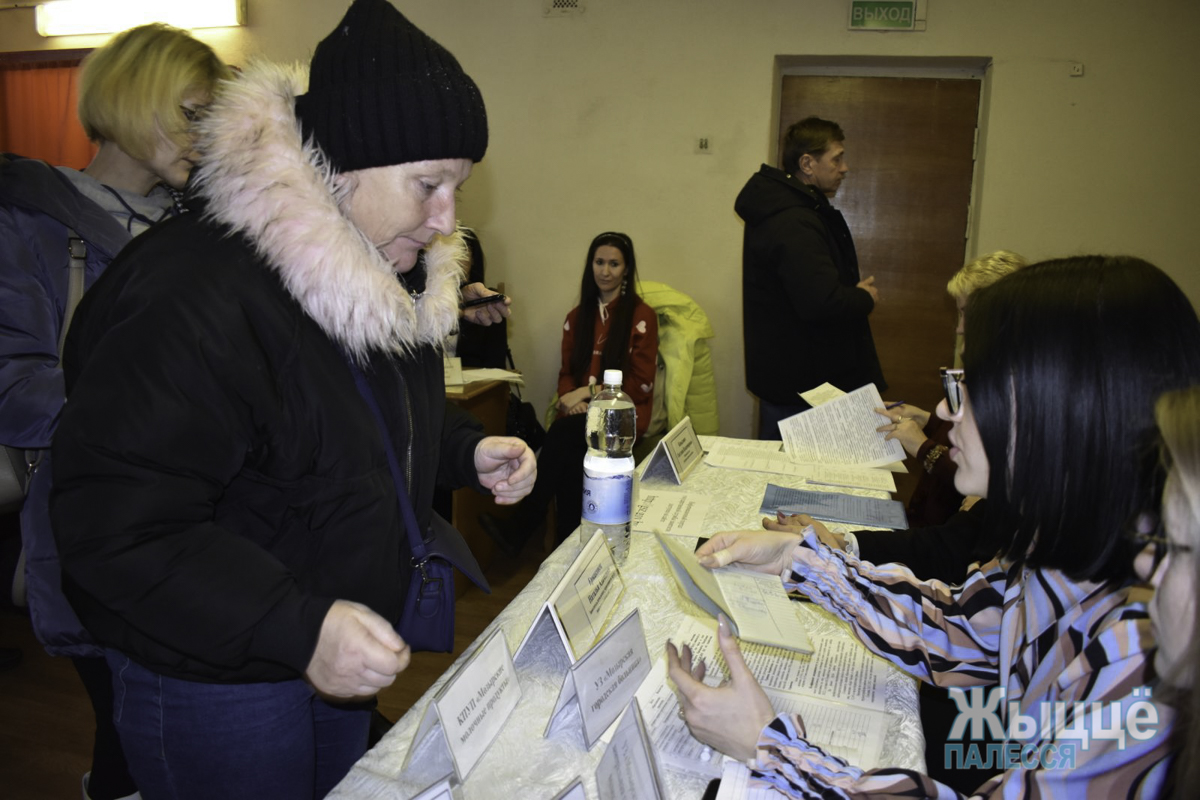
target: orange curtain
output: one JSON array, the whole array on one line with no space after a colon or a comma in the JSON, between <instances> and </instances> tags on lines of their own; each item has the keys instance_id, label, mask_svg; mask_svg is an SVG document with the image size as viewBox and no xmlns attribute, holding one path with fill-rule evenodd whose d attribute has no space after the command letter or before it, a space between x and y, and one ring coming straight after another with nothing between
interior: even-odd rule
<instances>
[{"instance_id":1,"label":"orange curtain","mask_svg":"<svg viewBox=\"0 0 1200 800\"><path fill-rule=\"evenodd\" d=\"M61 62L11 64L0 66L0 151L41 159L53 164L81 169L89 163L97 149L88 139L76 115L77 90L79 69L77 61Z\"/></svg>"}]
</instances>

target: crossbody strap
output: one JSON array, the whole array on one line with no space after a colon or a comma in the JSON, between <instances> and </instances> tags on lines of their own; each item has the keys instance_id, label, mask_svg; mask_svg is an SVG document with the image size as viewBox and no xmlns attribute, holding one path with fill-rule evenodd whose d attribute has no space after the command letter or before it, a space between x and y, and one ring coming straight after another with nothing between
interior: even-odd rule
<instances>
[{"instance_id":1,"label":"crossbody strap","mask_svg":"<svg viewBox=\"0 0 1200 800\"><path fill-rule=\"evenodd\" d=\"M398 458L392 444L388 427L375 395L361 369L351 358L347 358L357 389L371 410L382 437L389 468L392 476L406 528L414 563L418 564L426 559L427 551L400 467Z\"/></svg>"}]
</instances>

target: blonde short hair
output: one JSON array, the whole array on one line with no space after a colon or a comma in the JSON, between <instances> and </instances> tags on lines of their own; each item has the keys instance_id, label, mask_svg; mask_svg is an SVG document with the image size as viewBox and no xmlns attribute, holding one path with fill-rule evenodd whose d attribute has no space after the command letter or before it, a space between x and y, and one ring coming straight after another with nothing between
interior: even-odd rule
<instances>
[{"instance_id":1,"label":"blonde short hair","mask_svg":"<svg viewBox=\"0 0 1200 800\"><path fill-rule=\"evenodd\" d=\"M1191 526L1193 531L1200 526L1200 385L1164 394L1156 403L1155 416L1162 442L1163 458L1170 468L1163 498L1163 514L1170 524ZM1196 784L1200 779L1200 726L1195 725L1200 716L1200 687L1194 685L1184 688L1170 688L1166 697L1176 708L1179 714L1172 744L1177 753L1172 770L1171 781L1176 791L1182 794L1180 787ZM1200 658L1200 613L1192 620L1192 630L1185 632L1190 638L1186 662L1194 666ZM1196 578L1196 585L1200 587L1200 558L1195 551L1180 551L1173 558L1190 558Z\"/></svg>"},{"instance_id":2,"label":"blonde short hair","mask_svg":"<svg viewBox=\"0 0 1200 800\"><path fill-rule=\"evenodd\" d=\"M957 300L964 300L976 291L991 285L1007 275L1029 265L1023 256L1010 251L1000 250L979 257L962 267L947 283L947 292Z\"/></svg>"},{"instance_id":3,"label":"blonde short hair","mask_svg":"<svg viewBox=\"0 0 1200 800\"><path fill-rule=\"evenodd\" d=\"M209 46L179 29L156 23L126 30L90 54L82 64L79 88L78 115L88 137L96 143L112 142L133 158L144 161L152 156L163 134L182 147L188 124L180 108L181 100L190 92L211 94L219 81L230 77L230 71Z\"/></svg>"},{"instance_id":4,"label":"blonde short hair","mask_svg":"<svg viewBox=\"0 0 1200 800\"><path fill-rule=\"evenodd\" d=\"M1156 402L1156 419L1171 470L1170 485L1164 496L1164 510L1168 517L1200 527L1200 385L1167 393Z\"/></svg>"}]
</instances>

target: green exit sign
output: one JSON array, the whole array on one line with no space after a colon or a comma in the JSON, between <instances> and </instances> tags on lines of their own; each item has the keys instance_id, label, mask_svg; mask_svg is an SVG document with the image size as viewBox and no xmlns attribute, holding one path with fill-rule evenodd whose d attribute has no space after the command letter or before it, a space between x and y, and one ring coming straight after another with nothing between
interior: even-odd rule
<instances>
[{"instance_id":1,"label":"green exit sign","mask_svg":"<svg viewBox=\"0 0 1200 800\"><path fill-rule=\"evenodd\" d=\"M889 31L896 30L914 30L915 22L916 0L851 0L849 30Z\"/></svg>"}]
</instances>

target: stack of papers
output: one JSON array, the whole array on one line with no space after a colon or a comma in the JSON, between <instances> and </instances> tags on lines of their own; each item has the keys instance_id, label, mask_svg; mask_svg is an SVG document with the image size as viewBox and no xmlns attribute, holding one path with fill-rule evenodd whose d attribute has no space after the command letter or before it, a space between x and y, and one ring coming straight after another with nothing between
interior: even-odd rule
<instances>
[{"instance_id":1,"label":"stack of papers","mask_svg":"<svg viewBox=\"0 0 1200 800\"><path fill-rule=\"evenodd\" d=\"M896 529L906 529L908 525L904 507L899 501L864 497L832 492L820 492L794 489L768 484L759 513L773 516L778 512L791 515L804 513L818 520L855 525Z\"/></svg>"}]
</instances>

